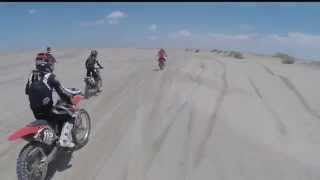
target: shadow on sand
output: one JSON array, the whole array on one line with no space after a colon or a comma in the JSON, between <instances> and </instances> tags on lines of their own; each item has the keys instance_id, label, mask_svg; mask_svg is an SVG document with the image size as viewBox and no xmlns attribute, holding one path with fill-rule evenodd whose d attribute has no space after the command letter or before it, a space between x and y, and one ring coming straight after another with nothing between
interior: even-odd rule
<instances>
[{"instance_id":1,"label":"shadow on sand","mask_svg":"<svg viewBox=\"0 0 320 180\"><path fill-rule=\"evenodd\" d=\"M46 180L52 180L54 176L57 171L60 172L64 171L72 167L72 166L73 165L69 164L72 158L72 156L73 152L61 151L59 152L58 153L56 159L52 161L49 165L47 175L45 179Z\"/></svg>"},{"instance_id":2,"label":"shadow on sand","mask_svg":"<svg viewBox=\"0 0 320 180\"><path fill-rule=\"evenodd\" d=\"M152 70L154 71L160 71L160 69L158 68L154 69Z\"/></svg>"}]
</instances>

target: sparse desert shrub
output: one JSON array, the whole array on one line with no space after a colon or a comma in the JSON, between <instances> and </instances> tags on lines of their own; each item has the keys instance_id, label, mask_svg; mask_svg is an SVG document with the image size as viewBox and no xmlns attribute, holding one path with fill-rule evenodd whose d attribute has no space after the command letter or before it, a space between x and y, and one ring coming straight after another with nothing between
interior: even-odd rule
<instances>
[{"instance_id":1,"label":"sparse desert shrub","mask_svg":"<svg viewBox=\"0 0 320 180\"><path fill-rule=\"evenodd\" d=\"M195 53L197 53L201 50L197 49L196 48Z\"/></svg>"},{"instance_id":2,"label":"sparse desert shrub","mask_svg":"<svg viewBox=\"0 0 320 180\"><path fill-rule=\"evenodd\" d=\"M295 61L292 59L282 59L282 63L285 64L294 64Z\"/></svg>"},{"instance_id":3,"label":"sparse desert shrub","mask_svg":"<svg viewBox=\"0 0 320 180\"><path fill-rule=\"evenodd\" d=\"M320 66L320 61L313 61L306 63L305 61L305 65L306 64L314 66Z\"/></svg>"},{"instance_id":4,"label":"sparse desert shrub","mask_svg":"<svg viewBox=\"0 0 320 180\"><path fill-rule=\"evenodd\" d=\"M239 59L243 59L243 57L242 53L236 51L232 51L230 52L229 52L228 56L233 57Z\"/></svg>"},{"instance_id":5,"label":"sparse desert shrub","mask_svg":"<svg viewBox=\"0 0 320 180\"><path fill-rule=\"evenodd\" d=\"M210 51L214 53L217 52L219 51L217 49L214 49Z\"/></svg>"},{"instance_id":6,"label":"sparse desert shrub","mask_svg":"<svg viewBox=\"0 0 320 180\"><path fill-rule=\"evenodd\" d=\"M233 50L232 55L233 57L239 59L243 59L244 58L242 54L242 53L234 51Z\"/></svg>"},{"instance_id":7,"label":"sparse desert shrub","mask_svg":"<svg viewBox=\"0 0 320 180\"><path fill-rule=\"evenodd\" d=\"M294 64L295 62L295 58L291 56L287 55L289 54L281 53L277 53L274 55L272 56L275 57L280 58L282 63L285 64Z\"/></svg>"}]
</instances>

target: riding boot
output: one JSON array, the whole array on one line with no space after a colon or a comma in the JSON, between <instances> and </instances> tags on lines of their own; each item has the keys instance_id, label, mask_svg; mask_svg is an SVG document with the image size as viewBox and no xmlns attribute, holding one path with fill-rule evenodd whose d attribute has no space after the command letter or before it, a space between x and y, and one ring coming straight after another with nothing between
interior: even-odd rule
<instances>
[{"instance_id":1,"label":"riding boot","mask_svg":"<svg viewBox=\"0 0 320 180\"><path fill-rule=\"evenodd\" d=\"M72 131L73 125L73 124L69 122L65 122L65 123L62 129L61 135L59 140L60 146L64 147L68 147L71 148L75 146L74 142L73 144L71 129Z\"/></svg>"}]
</instances>

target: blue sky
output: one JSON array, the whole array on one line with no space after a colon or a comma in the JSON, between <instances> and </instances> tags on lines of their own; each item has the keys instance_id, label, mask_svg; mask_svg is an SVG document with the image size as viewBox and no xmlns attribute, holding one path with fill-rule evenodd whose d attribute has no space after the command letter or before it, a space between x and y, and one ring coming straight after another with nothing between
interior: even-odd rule
<instances>
[{"instance_id":1,"label":"blue sky","mask_svg":"<svg viewBox=\"0 0 320 180\"><path fill-rule=\"evenodd\" d=\"M236 50L269 54L279 51L285 52L298 57L320 60L320 3L129 3L8 3L0 3L0 52L8 51L25 50L37 48L44 48L47 44L55 48L82 47L148 47L209 48L232 49Z\"/></svg>"}]
</instances>

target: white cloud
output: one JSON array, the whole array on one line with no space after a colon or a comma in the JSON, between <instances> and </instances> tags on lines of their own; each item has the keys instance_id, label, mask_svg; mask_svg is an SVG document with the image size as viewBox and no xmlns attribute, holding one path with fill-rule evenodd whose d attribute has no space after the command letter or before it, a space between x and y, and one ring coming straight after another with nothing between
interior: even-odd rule
<instances>
[{"instance_id":1,"label":"white cloud","mask_svg":"<svg viewBox=\"0 0 320 180\"><path fill-rule=\"evenodd\" d=\"M255 33L249 34L243 34L229 35L225 34L209 33L210 40L213 45L220 45L227 48L231 48L240 49L245 51L249 51L262 53L266 53L283 52L288 53L294 56L301 57L311 58L320 57L320 54L317 52L320 52L320 35L315 35L298 32L289 32L285 35L273 34L266 34L264 35Z\"/></svg>"},{"instance_id":2,"label":"white cloud","mask_svg":"<svg viewBox=\"0 0 320 180\"><path fill-rule=\"evenodd\" d=\"M150 40L154 41L155 40L160 39L156 36L148 36L147 39Z\"/></svg>"},{"instance_id":3,"label":"white cloud","mask_svg":"<svg viewBox=\"0 0 320 180\"><path fill-rule=\"evenodd\" d=\"M184 38L189 37L193 34L188 30L184 29L185 30L180 30L180 31L169 34L169 37L172 38Z\"/></svg>"},{"instance_id":4,"label":"white cloud","mask_svg":"<svg viewBox=\"0 0 320 180\"><path fill-rule=\"evenodd\" d=\"M37 11L34 9L29 9L28 12L30 14L35 14Z\"/></svg>"},{"instance_id":5,"label":"white cloud","mask_svg":"<svg viewBox=\"0 0 320 180\"><path fill-rule=\"evenodd\" d=\"M230 35L215 33L209 33L209 37L216 39L231 40L242 40L249 39L249 35L245 34Z\"/></svg>"},{"instance_id":6,"label":"white cloud","mask_svg":"<svg viewBox=\"0 0 320 180\"><path fill-rule=\"evenodd\" d=\"M98 25L101 25L105 23L105 19L98 19L98 20L86 22L81 22L80 25L82 27L90 27Z\"/></svg>"},{"instance_id":7,"label":"white cloud","mask_svg":"<svg viewBox=\"0 0 320 180\"><path fill-rule=\"evenodd\" d=\"M242 34L230 35L215 33L209 33L209 37L214 38L212 39L227 40L247 40L252 39L256 37L256 34Z\"/></svg>"},{"instance_id":8,"label":"white cloud","mask_svg":"<svg viewBox=\"0 0 320 180\"><path fill-rule=\"evenodd\" d=\"M153 24L148 27L149 30L155 32L153 31L157 31L157 27L158 28L156 24Z\"/></svg>"},{"instance_id":9,"label":"white cloud","mask_svg":"<svg viewBox=\"0 0 320 180\"><path fill-rule=\"evenodd\" d=\"M179 36L187 37L191 36L191 35L190 31L186 30L180 30L178 33Z\"/></svg>"},{"instance_id":10,"label":"white cloud","mask_svg":"<svg viewBox=\"0 0 320 180\"><path fill-rule=\"evenodd\" d=\"M288 38L295 41L300 44L303 45L309 45L307 44L312 45L310 44L319 46L320 44L320 35L316 35L306 34L299 32L289 32L288 34Z\"/></svg>"},{"instance_id":11,"label":"white cloud","mask_svg":"<svg viewBox=\"0 0 320 180\"><path fill-rule=\"evenodd\" d=\"M120 20L121 19L123 19L129 16L125 13L121 11L115 11L111 12L106 18L108 19L109 24L118 24Z\"/></svg>"},{"instance_id":12,"label":"white cloud","mask_svg":"<svg viewBox=\"0 0 320 180\"><path fill-rule=\"evenodd\" d=\"M307 34L299 32L288 32L287 35L283 35L273 34L268 35L262 38L261 40L266 41L271 41L283 44L287 44L291 46L302 46L300 47L308 46L312 47L311 46L315 47L320 46L320 35L315 35Z\"/></svg>"},{"instance_id":13,"label":"white cloud","mask_svg":"<svg viewBox=\"0 0 320 180\"><path fill-rule=\"evenodd\" d=\"M240 24L239 28L242 30L246 30L245 31L249 30L253 30L255 28L253 26L246 24Z\"/></svg>"},{"instance_id":14,"label":"white cloud","mask_svg":"<svg viewBox=\"0 0 320 180\"><path fill-rule=\"evenodd\" d=\"M122 18L127 17L127 14L123 12L119 11L114 11L108 15L108 18Z\"/></svg>"},{"instance_id":15,"label":"white cloud","mask_svg":"<svg viewBox=\"0 0 320 180\"><path fill-rule=\"evenodd\" d=\"M228 34L224 33L217 33L197 34L191 33L187 30L182 30L175 33L169 34L169 38L165 40L168 47L187 48L208 48L217 49L236 50L246 52L253 52L265 54L272 54L276 52L282 52L287 53L293 56L304 58L315 59L320 59L320 34L310 34L299 32L289 32L286 34L271 34L249 33Z\"/></svg>"},{"instance_id":16,"label":"white cloud","mask_svg":"<svg viewBox=\"0 0 320 180\"><path fill-rule=\"evenodd\" d=\"M110 19L108 22L110 23L108 24L118 24L119 22L119 21L114 19Z\"/></svg>"},{"instance_id":17,"label":"white cloud","mask_svg":"<svg viewBox=\"0 0 320 180\"><path fill-rule=\"evenodd\" d=\"M107 21L110 24L118 24L121 18L122 19L127 17L129 16L125 13L120 11L113 11L108 15L103 18L98 19L93 21L81 22L80 25L82 27L90 27L105 24Z\"/></svg>"}]
</instances>

